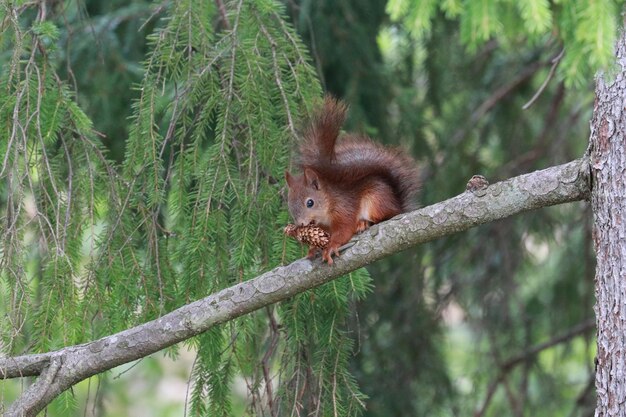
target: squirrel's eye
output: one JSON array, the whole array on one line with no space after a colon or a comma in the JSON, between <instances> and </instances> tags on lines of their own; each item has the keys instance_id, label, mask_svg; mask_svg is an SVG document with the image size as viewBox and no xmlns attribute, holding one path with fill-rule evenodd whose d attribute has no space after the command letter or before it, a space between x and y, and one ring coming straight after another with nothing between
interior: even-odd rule
<instances>
[{"instance_id":1,"label":"squirrel's eye","mask_svg":"<svg viewBox=\"0 0 626 417\"><path fill-rule=\"evenodd\" d=\"M308 208L310 208L314 206L314 201L312 199L308 199L306 202L307 209Z\"/></svg>"}]
</instances>

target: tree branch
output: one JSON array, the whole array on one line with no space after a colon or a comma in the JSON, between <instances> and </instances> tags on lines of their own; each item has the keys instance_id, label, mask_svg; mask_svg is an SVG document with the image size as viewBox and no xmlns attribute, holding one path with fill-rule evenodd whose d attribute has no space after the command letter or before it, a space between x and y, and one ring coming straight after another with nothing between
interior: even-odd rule
<instances>
[{"instance_id":1,"label":"tree branch","mask_svg":"<svg viewBox=\"0 0 626 417\"><path fill-rule=\"evenodd\" d=\"M532 347L509 359L501 365L502 372L508 372L513 368L521 363L530 359L543 351L552 347L570 340L595 328L596 322L594 318L591 318L580 323L566 332L547 341Z\"/></svg>"},{"instance_id":2,"label":"tree branch","mask_svg":"<svg viewBox=\"0 0 626 417\"><path fill-rule=\"evenodd\" d=\"M0 379L37 375L41 375L5 413L6 417L33 417L62 392L84 379L122 364L141 358L199 334L212 327L323 284L393 253L482 224L534 209L589 198L589 165L587 159L579 159L566 164L520 176L488 186L478 187L443 202L398 216L386 222L374 226L359 236L333 266L322 264L320 260L311 261L303 259L265 273L251 280L238 284L182 307L153 321L86 344L67 347L57 351L42 354L0 358Z\"/></svg>"},{"instance_id":3,"label":"tree branch","mask_svg":"<svg viewBox=\"0 0 626 417\"><path fill-rule=\"evenodd\" d=\"M531 359L543 351L552 347L570 340L593 329L596 323L594 319L588 319L578 324L570 329L566 332L547 341L532 347L512 357L499 366L500 371L496 378L489 385L486 396L482 404L481 408L474 412L474 417L481 417L485 414L498 386L504 381L511 370L518 365Z\"/></svg>"},{"instance_id":4,"label":"tree branch","mask_svg":"<svg viewBox=\"0 0 626 417\"><path fill-rule=\"evenodd\" d=\"M49 365L51 357L50 353L44 354L35 354L16 357L15 358L11 357L4 358L0 357L0 379L7 379L39 375L45 367Z\"/></svg>"}]
</instances>

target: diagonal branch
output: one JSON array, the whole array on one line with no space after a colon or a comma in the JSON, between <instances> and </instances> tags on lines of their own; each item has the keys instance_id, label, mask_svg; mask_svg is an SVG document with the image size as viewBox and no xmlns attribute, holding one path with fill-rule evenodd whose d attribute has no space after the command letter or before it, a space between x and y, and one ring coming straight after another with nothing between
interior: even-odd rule
<instances>
[{"instance_id":1,"label":"diagonal branch","mask_svg":"<svg viewBox=\"0 0 626 417\"><path fill-rule=\"evenodd\" d=\"M595 319L592 318L584 321L571 328L566 332L547 341L534 346L512 357L499 366L500 371L496 378L491 382L487 390L487 395L480 408L474 413L474 417L480 417L484 416L492 399L499 385L506 380L507 375L518 365L531 359L543 351L557 345L568 341L580 335L591 331L596 325Z\"/></svg>"},{"instance_id":2,"label":"diagonal branch","mask_svg":"<svg viewBox=\"0 0 626 417\"><path fill-rule=\"evenodd\" d=\"M541 343L526 350L517 355L512 357L502 364L501 368L503 372L508 372L516 366L534 357L541 352L554 346L568 341L595 328L596 322L594 318L590 318L578 324L570 329L566 332L551 339L545 342Z\"/></svg>"},{"instance_id":3,"label":"diagonal branch","mask_svg":"<svg viewBox=\"0 0 626 417\"><path fill-rule=\"evenodd\" d=\"M122 364L141 358L199 334L212 327L323 284L393 253L448 235L466 230L472 227L538 208L586 199L589 194L589 165L587 159L579 159L566 164L520 176L482 188L478 187L443 202L401 215L371 228L360 236L332 267L317 261L300 260L265 273L251 280L238 284L182 307L153 321L86 344L72 346L53 352L0 359L0 378L4 379L32 375L40 376L5 413L5 417L34 416L62 392L84 379Z\"/></svg>"}]
</instances>

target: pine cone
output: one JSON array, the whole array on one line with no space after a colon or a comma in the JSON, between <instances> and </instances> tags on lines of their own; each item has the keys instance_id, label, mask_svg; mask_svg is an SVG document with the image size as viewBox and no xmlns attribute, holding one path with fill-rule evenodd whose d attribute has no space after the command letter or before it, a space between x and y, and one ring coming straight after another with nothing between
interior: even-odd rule
<instances>
[{"instance_id":1,"label":"pine cone","mask_svg":"<svg viewBox=\"0 0 626 417\"><path fill-rule=\"evenodd\" d=\"M293 237L300 242L305 244L323 249L328 245L330 236L325 230L317 226L312 225L299 227L289 223L284 229L284 233L289 236Z\"/></svg>"}]
</instances>

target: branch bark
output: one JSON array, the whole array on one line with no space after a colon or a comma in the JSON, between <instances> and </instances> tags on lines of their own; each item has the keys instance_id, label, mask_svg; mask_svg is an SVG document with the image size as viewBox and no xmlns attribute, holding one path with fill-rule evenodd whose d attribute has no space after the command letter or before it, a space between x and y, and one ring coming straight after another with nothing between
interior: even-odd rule
<instances>
[{"instance_id":1,"label":"branch bark","mask_svg":"<svg viewBox=\"0 0 626 417\"><path fill-rule=\"evenodd\" d=\"M359 236L333 266L322 264L320 260L310 261L303 259L286 266L276 268L253 279L228 288L180 308L153 321L86 344L67 347L57 351L42 354L0 358L0 379L39 375L39 377L5 413L6 417L35 416L62 392L84 379L122 364L141 358L199 334L212 327L320 285L391 254L425 242L516 214L543 207L585 199L589 196L588 165L587 159L579 159L563 165L553 167L466 192L443 202L398 216L386 222L374 226Z\"/></svg>"}]
</instances>

